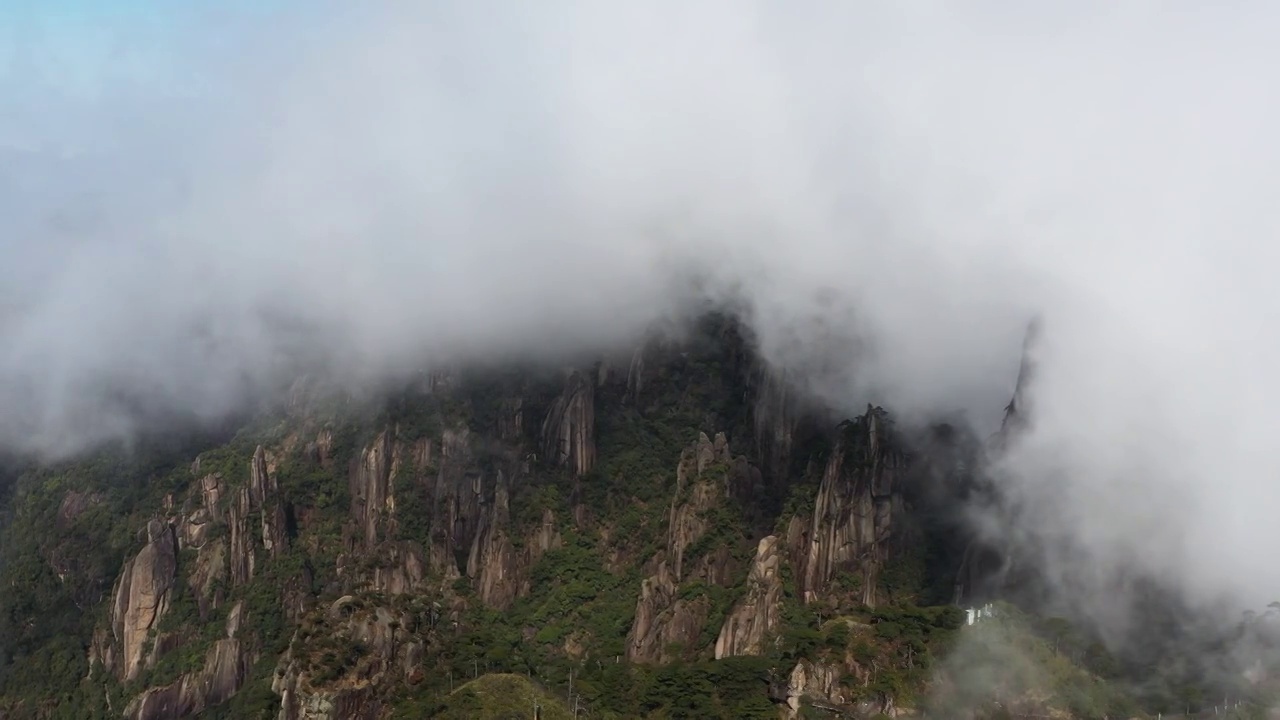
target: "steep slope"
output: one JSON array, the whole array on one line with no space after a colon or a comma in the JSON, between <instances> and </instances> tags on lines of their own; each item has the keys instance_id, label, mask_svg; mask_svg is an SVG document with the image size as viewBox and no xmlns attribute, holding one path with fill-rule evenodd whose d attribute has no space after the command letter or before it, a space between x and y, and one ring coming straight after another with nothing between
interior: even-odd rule
<instances>
[{"instance_id":1,"label":"steep slope","mask_svg":"<svg viewBox=\"0 0 1280 720\"><path fill-rule=\"evenodd\" d=\"M514 718L537 718L541 720L571 720L574 716L573 710L561 699L538 687L524 676L508 674L490 674L468 682L429 705L422 703L409 703L397 708L394 717L406 719L428 717L444 720L506 720Z\"/></svg>"},{"instance_id":2,"label":"steep slope","mask_svg":"<svg viewBox=\"0 0 1280 720\"><path fill-rule=\"evenodd\" d=\"M948 604L982 578L954 509L971 485L978 444L951 427L900 429L881 407L841 423L803 408L783 379L760 367L735 322L713 315L682 336L656 335L631 352L558 370L510 366L427 373L384 401L358 403L301 382L287 403L226 437L108 452L67 465L26 470L15 481L0 553L1 706L5 717L174 719L184 717L299 720L380 719L414 712L497 713L496 698L547 691L593 718L794 718L815 707L853 715L906 713L944 678L936 661L959 637L965 613ZM548 700L545 718L564 707Z\"/></svg>"}]
</instances>

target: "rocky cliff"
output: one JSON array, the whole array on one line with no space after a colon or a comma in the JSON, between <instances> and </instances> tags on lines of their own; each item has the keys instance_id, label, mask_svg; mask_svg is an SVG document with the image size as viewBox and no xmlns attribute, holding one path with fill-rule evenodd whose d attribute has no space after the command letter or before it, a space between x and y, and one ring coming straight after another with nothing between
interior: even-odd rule
<instances>
[{"instance_id":1,"label":"rocky cliff","mask_svg":"<svg viewBox=\"0 0 1280 720\"><path fill-rule=\"evenodd\" d=\"M628 635L627 658L634 662L657 662L670 660L696 650L696 644L708 622L713 600L705 593L695 593L685 597L682 588L699 587L728 587L736 581L737 571L733 549L735 528L726 526L725 515L715 513L728 503L732 487L751 484L759 472L742 458L732 457L724 434L717 434L713 442L704 432L695 443L684 450L675 469L675 486L668 517L665 548L648 561L654 573L643 580L631 630Z\"/></svg>"},{"instance_id":2,"label":"rocky cliff","mask_svg":"<svg viewBox=\"0 0 1280 720\"><path fill-rule=\"evenodd\" d=\"M767 653L767 642L776 641L781 622L781 608L783 589L781 573L783 560L777 536L771 535L760 540L751 566L744 595L726 619L718 635L714 653L716 659L743 655L758 656Z\"/></svg>"},{"instance_id":3,"label":"rocky cliff","mask_svg":"<svg viewBox=\"0 0 1280 720\"><path fill-rule=\"evenodd\" d=\"M115 587L110 615L110 640L97 649L104 666L126 682L136 679L142 668L159 622L169 607L170 593L175 581L177 550L172 528L158 520L151 520L146 527L146 544L136 555L125 563Z\"/></svg>"},{"instance_id":4,"label":"rocky cliff","mask_svg":"<svg viewBox=\"0 0 1280 720\"><path fill-rule=\"evenodd\" d=\"M167 685L149 688L133 698L125 708L124 715L135 720L156 720L197 715L209 707L226 702L243 686L254 658L248 647L237 636L243 619L243 605L237 603L228 614L224 637L215 641L205 654L203 665L196 671L184 674L177 680Z\"/></svg>"},{"instance_id":5,"label":"rocky cliff","mask_svg":"<svg viewBox=\"0 0 1280 720\"><path fill-rule=\"evenodd\" d=\"M542 449L546 458L555 465L568 467L575 476L581 476L587 473L595 466L595 403L594 398L595 378L584 372L576 371L571 374L564 392L554 400L546 415L542 425Z\"/></svg>"},{"instance_id":6,"label":"rocky cliff","mask_svg":"<svg viewBox=\"0 0 1280 720\"><path fill-rule=\"evenodd\" d=\"M811 514L807 522L797 519L788 527L788 538L798 570L799 590L806 603L817 599L838 572L852 573L859 589L859 601L873 607L879 594L879 571L889 556L895 514L901 514L901 485L909 461L891 430L887 412L870 407L865 415L842 426L826 465Z\"/></svg>"},{"instance_id":7,"label":"rocky cliff","mask_svg":"<svg viewBox=\"0 0 1280 720\"><path fill-rule=\"evenodd\" d=\"M933 661L953 640L964 614L947 603L985 573L953 509L971 482L976 444L954 428L899 428L881 407L840 423L805 402L781 371L763 366L737 322L715 315L679 333L657 334L627 352L569 368L458 368L426 374L386 398L367 403L301 382L285 403L232 433L33 468L17 478L0 558L1 717L328 720L430 717L481 702L460 689L488 673L523 677L538 697L553 696L586 717L795 718L807 707L858 715L907 713L931 681Z\"/></svg>"}]
</instances>

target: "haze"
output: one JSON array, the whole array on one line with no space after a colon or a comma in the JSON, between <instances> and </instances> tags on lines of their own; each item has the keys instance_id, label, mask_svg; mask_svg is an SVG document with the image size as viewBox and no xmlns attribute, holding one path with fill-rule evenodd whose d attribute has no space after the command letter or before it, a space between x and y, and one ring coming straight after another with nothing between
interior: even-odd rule
<instances>
[{"instance_id":1,"label":"haze","mask_svg":"<svg viewBox=\"0 0 1280 720\"><path fill-rule=\"evenodd\" d=\"M1027 320L1042 316L1033 430L1005 461L1005 487L1032 508L1030 534L1078 542L1105 568L1136 562L1200 600L1225 597L1257 606L1280 597L1280 573L1267 552L1278 544L1280 407L1280 301L1272 280L1276 259L1278 7L1262 2L867 3L662 0L622 7L548 0L534 5L492 2L224 5L216 11L134 2L109 11L0 9L0 446L57 457L145 430L158 418L218 419L302 365L321 365L356 384L428 364L504 354L536 355L621 344L703 292L744 301L767 359L805 372L807 388L835 407L855 412L870 400L916 420L959 410L990 431L1012 390Z\"/></svg>"}]
</instances>

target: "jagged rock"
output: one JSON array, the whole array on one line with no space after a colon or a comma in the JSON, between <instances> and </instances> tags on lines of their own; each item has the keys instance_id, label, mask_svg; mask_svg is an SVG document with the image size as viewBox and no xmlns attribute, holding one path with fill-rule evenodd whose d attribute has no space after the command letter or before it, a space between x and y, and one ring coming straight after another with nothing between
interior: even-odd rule
<instances>
[{"instance_id":1,"label":"jagged rock","mask_svg":"<svg viewBox=\"0 0 1280 720\"><path fill-rule=\"evenodd\" d=\"M420 664L424 649L421 641L409 628L409 618L388 608L361 609L356 598L349 596L337 600L325 616L324 625L315 628L316 637L339 638L360 645L364 650L355 668L346 668L337 678L313 679L304 642L298 637L279 664L272 688L281 698L280 720L376 720L382 716L383 706L375 690L388 674L399 679L408 679L421 672Z\"/></svg>"},{"instance_id":2,"label":"jagged rock","mask_svg":"<svg viewBox=\"0 0 1280 720\"><path fill-rule=\"evenodd\" d=\"M72 490L65 494L57 514L56 525L59 529L64 529L70 526L78 517L91 508L101 504L102 496L98 493L84 493Z\"/></svg>"},{"instance_id":3,"label":"jagged rock","mask_svg":"<svg viewBox=\"0 0 1280 720\"><path fill-rule=\"evenodd\" d=\"M251 510L251 493L249 487L241 487L230 504L228 518L230 540L229 549L229 563L231 583L233 587L241 586L249 582L253 577L256 565L256 556L252 535L249 530L249 518Z\"/></svg>"},{"instance_id":4,"label":"jagged rock","mask_svg":"<svg viewBox=\"0 0 1280 720\"><path fill-rule=\"evenodd\" d=\"M319 431L314 440L306 445L303 450L304 456L316 464L327 467L332 459L334 436L331 429L326 428Z\"/></svg>"},{"instance_id":5,"label":"jagged rock","mask_svg":"<svg viewBox=\"0 0 1280 720\"><path fill-rule=\"evenodd\" d=\"M700 636L708 618L710 603L704 595L691 600L677 599L678 586L665 561L659 563L657 574L643 581L632 629L628 635L626 654L629 661L640 663L668 662L679 657L679 651L690 649L692 642Z\"/></svg>"},{"instance_id":6,"label":"jagged rock","mask_svg":"<svg viewBox=\"0 0 1280 720\"><path fill-rule=\"evenodd\" d=\"M501 440L512 442L518 442L524 435L523 412L523 399L518 397L505 399L501 403L498 421L498 435Z\"/></svg>"},{"instance_id":7,"label":"jagged rock","mask_svg":"<svg viewBox=\"0 0 1280 720\"><path fill-rule=\"evenodd\" d=\"M837 667L827 663L813 663L807 660L801 660L792 670L789 675L787 687L787 716L793 718L798 717L803 700L817 700L839 706L845 704L845 699L839 683L843 672Z\"/></svg>"},{"instance_id":8,"label":"jagged rock","mask_svg":"<svg viewBox=\"0 0 1280 720\"><path fill-rule=\"evenodd\" d=\"M765 643L777 629L780 620L782 591L781 568L782 558L777 537L772 535L764 538L759 542L748 580L746 594L733 608L722 627L715 646L715 659L741 655L760 655L764 653Z\"/></svg>"},{"instance_id":9,"label":"jagged rock","mask_svg":"<svg viewBox=\"0 0 1280 720\"><path fill-rule=\"evenodd\" d=\"M434 463L438 469L434 478L429 479L423 490L430 504L430 542L425 548L428 569L432 574L446 578L455 578L466 572L471 549L479 532L486 513L485 482L484 475L477 466L476 456L471 447L472 435L466 427L445 429L441 437L439 457Z\"/></svg>"},{"instance_id":10,"label":"jagged rock","mask_svg":"<svg viewBox=\"0 0 1280 720\"><path fill-rule=\"evenodd\" d=\"M469 429L465 425L454 428L446 428L441 435L441 454L443 458L452 460L456 463L463 462L470 457L470 446L471 434Z\"/></svg>"},{"instance_id":11,"label":"jagged rock","mask_svg":"<svg viewBox=\"0 0 1280 720\"><path fill-rule=\"evenodd\" d=\"M879 569L888 556L897 485L906 468L907 458L896 446L889 430L887 416L881 409L869 408L866 415L844 424L824 472L807 531L801 533L794 524L787 535L797 559L799 585L805 603L815 600L838 571L857 572L861 579L862 603L874 607Z\"/></svg>"},{"instance_id":12,"label":"jagged rock","mask_svg":"<svg viewBox=\"0 0 1280 720\"><path fill-rule=\"evenodd\" d=\"M1039 582L1041 562L1034 554L1029 557L1011 542L1011 536L992 532L988 530L969 536L955 580L953 602L980 603L1013 588L1028 588ZM985 449L989 457L997 458L1010 450L1020 437L1027 433L1033 420L1032 384L1036 375L1035 351L1042 332L1041 322L1037 318L1030 323L1025 336L1014 393L1006 407L1001 427L988 441ZM994 485L987 481L974 488L974 492L988 508L1009 510ZM1004 521L1014 526L1025 521L1009 517Z\"/></svg>"},{"instance_id":13,"label":"jagged rock","mask_svg":"<svg viewBox=\"0 0 1280 720\"><path fill-rule=\"evenodd\" d=\"M221 503L224 488L221 475L211 474L203 477L200 482L203 505L212 520L218 521L222 520Z\"/></svg>"},{"instance_id":14,"label":"jagged rock","mask_svg":"<svg viewBox=\"0 0 1280 720\"><path fill-rule=\"evenodd\" d=\"M494 501L488 512L482 516L480 526L470 550L466 575L478 581L477 589L482 601L493 607L505 607L515 596L519 589L514 566L515 550L506 533L509 522L509 492L503 474L499 470Z\"/></svg>"},{"instance_id":15,"label":"jagged rock","mask_svg":"<svg viewBox=\"0 0 1280 720\"><path fill-rule=\"evenodd\" d=\"M386 717L404 687L444 668L450 660L422 649L466 640L477 601L502 610L530 591L530 568L562 541L558 525L575 525L581 537L597 541L606 569L625 577L644 565L625 657L643 663L770 654L781 625L782 565L789 561L799 587L818 594L841 572L871 573L862 587L875 587L873 567L884 560L900 479L884 472L904 457L880 448L875 429L849 430L826 469L813 507L775 535L762 538L747 569L742 537L721 537L721 529L760 533L790 488L768 485L798 477L797 462L813 455L827 462L826 443L811 449L802 434L819 421L801 421L784 377L756 371L710 347L687 353L674 342L660 352L637 352L622 389L618 363L571 375L545 415L523 416L546 401L536 389L528 398L472 399L465 389L435 405L395 407L401 426L343 428L338 437L316 416L282 424L276 444L256 448L242 487L211 471L236 445L194 464L188 493L172 523L182 561L202 618L256 581L252 595L276 597L294 641L277 666L282 718ZM203 667L163 687L149 688L112 714L156 720L190 714L224 700L262 647L257 618L244 618L237 607L230 613L244 629L210 645ZM643 456L694 417L734 429L736 442L755 442L760 462L733 455L725 433L704 433L679 457L673 492L638 486L628 507L625 483L646 483L652 475ZM821 656L835 665L800 665L793 674L793 696L831 704L853 695L840 682L867 683L826 649ZM610 423L610 482L592 488L585 476L596 463L594 415L627 402L625 425ZM555 483L565 510L546 510L537 527L512 525L526 483ZM568 657L588 662L618 637L593 638L594 620L572 607L575 624L558 644ZM125 650L108 624L88 642L96 672L125 665ZM147 639L142 654L150 663L195 634L193 624ZM306 497L282 498L277 483L290 487L324 487L316 502ZM584 610L616 617L612 587ZM334 472L351 490L347 507L331 507ZM731 606L717 604L744 575L749 578ZM352 437L371 429L378 435L364 447L348 445ZM741 501L745 517L728 516L724 505ZM330 649L343 659L318 671ZM536 642L541 626L524 629L527 642ZM464 573L476 594L459 591ZM399 622L421 622L422 628L393 628ZM557 462L564 471L543 472ZM288 562L271 562L286 551Z\"/></svg>"},{"instance_id":16,"label":"jagged rock","mask_svg":"<svg viewBox=\"0 0 1280 720\"><path fill-rule=\"evenodd\" d=\"M1029 419L1030 412L1029 403L1029 388L1035 374L1035 366L1033 360L1035 348L1042 334L1042 326L1039 320L1031 322L1025 335L1019 371L1016 382L1014 394L1006 408L1001 434L1008 435L1025 424Z\"/></svg>"},{"instance_id":17,"label":"jagged rock","mask_svg":"<svg viewBox=\"0 0 1280 720\"><path fill-rule=\"evenodd\" d=\"M183 644L188 640L182 632L167 632L156 635L149 652L143 664L146 669L153 669L160 658Z\"/></svg>"},{"instance_id":18,"label":"jagged rock","mask_svg":"<svg viewBox=\"0 0 1280 720\"><path fill-rule=\"evenodd\" d=\"M705 512L713 507L721 497L718 488L712 483L697 483L690 491L687 502L673 505L670 514L670 529L668 545L668 551L673 563L673 572L677 582L683 578L684 551L704 535L708 527L707 522L703 516Z\"/></svg>"},{"instance_id":19,"label":"jagged rock","mask_svg":"<svg viewBox=\"0 0 1280 720\"><path fill-rule=\"evenodd\" d=\"M223 537L201 546L189 574L188 581L196 597L201 618L206 616L211 608L218 607L221 603L221 596L217 585L226 578L227 558L227 543Z\"/></svg>"},{"instance_id":20,"label":"jagged rock","mask_svg":"<svg viewBox=\"0 0 1280 720\"><path fill-rule=\"evenodd\" d=\"M275 474L269 471L266 450L259 444L251 461L251 476L250 487L261 510L262 544L269 557L275 558L288 550L285 511L279 496L278 484Z\"/></svg>"},{"instance_id":21,"label":"jagged rock","mask_svg":"<svg viewBox=\"0 0 1280 720\"><path fill-rule=\"evenodd\" d=\"M729 545L723 544L709 550L697 558L686 574L686 580L697 580L707 584L728 587L736 582L740 564L735 558Z\"/></svg>"},{"instance_id":22,"label":"jagged rock","mask_svg":"<svg viewBox=\"0 0 1280 720\"><path fill-rule=\"evenodd\" d=\"M199 549L205 546L214 531L215 525L208 511L204 508L198 508L182 520L178 529L178 539L181 549Z\"/></svg>"},{"instance_id":23,"label":"jagged rock","mask_svg":"<svg viewBox=\"0 0 1280 720\"><path fill-rule=\"evenodd\" d=\"M627 652L627 659L634 662L654 662L660 657L661 645L656 641L659 615L671 605L675 598L676 585L666 561L662 559L655 574L643 580L632 627L628 635Z\"/></svg>"},{"instance_id":24,"label":"jagged rock","mask_svg":"<svg viewBox=\"0 0 1280 720\"><path fill-rule=\"evenodd\" d=\"M312 587L314 577L310 565L304 564L300 571L286 580L280 590L281 605L287 620L292 623L296 623L312 606L314 598Z\"/></svg>"},{"instance_id":25,"label":"jagged rock","mask_svg":"<svg viewBox=\"0 0 1280 720\"><path fill-rule=\"evenodd\" d=\"M175 682L163 687L149 689L134 698L125 710L125 716L134 720L172 720L197 714L207 708L229 700L243 685L248 676L253 659L244 643L237 636L242 620L242 605L238 602L228 615L225 638L217 640L207 652L201 670L184 675Z\"/></svg>"},{"instance_id":26,"label":"jagged rock","mask_svg":"<svg viewBox=\"0 0 1280 720\"><path fill-rule=\"evenodd\" d=\"M275 557L288 550L285 510L279 495L278 483L272 470L274 462L262 446L258 446L250 462L250 476L247 484L236 491L228 505L226 522L229 529L228 566L233 588L248 583L254 576L257 565L257 544L249 526L251 516L257 510L260 517L260 531L261 543L269 557ZM221 479L216 476L207 476L202 482L204 506L212 519L218 516L221 496L223 492Z\"/></svg>"},{"instance_id":27,"label":"jagged rock","mask_svg":"<svg viewBox=\"0 0 1280 720\"><path fill-rule=\"evenodd\" d=\"M627 658L635 662L662 662L672 659L669 646L692 649L707 620L710 604L705 595L689 600L677 599L681 581L695 579L711 584L728 585L733 575L733 559L727 548L713 548L699 559L692 573L686 572L686 551L701 539L709 528L707 514L726 498L729 481L728 472L734 461L725 436L718 433L714 441L702 432L697 442L684 450L676 470L676 488L671 505L666 549L655 558L655 573L643 581L631 630L628 635Z\"/></svg>"},{"instance_id":28,"label":"jagged rock","mask_svg":"<svg viewBox=\"0 0 1280 720\"><path fill-rule=\"evenodd\" d=\"M391 481L394 446L394 436L391 430L383 430L352 464L350 475L351 513L358 527L365 550L374 547L383 536L387 516L395 510L391 490Z\"/></svg>"},{"instance_id":29,"label":"jagged rock","mask_svg":"<svg viewBox=\"0 0 1280 720\"><path fill-rule=\"evenodd\" d=\"M435 445L432 438L421 438L413 444L408 455L409 458L420 471L424 471L435 466Z\"/></svg>"},{"instance_id":30,"label":"jagged rock","mask_svg":"<svg viewBox=\"0 0 1280 720\"><path fill-rule=\"evenodd\" d=\"M330 693L298 696L287 688L282 712L280 716L281 720L378 720L382 713L382 703L376 699L375 694L371 688L363 688Z\"/></svg>"},{"instance_id":31,"label":"jagged rock","mask_svg":"<svg viewBox=\"0 0 1280 720\"><path fill-rule=\"evenodd\" d=\"M420 588L426 575L425 564L421 548L413 543L402 542L398 543L387 543L380 547L378 566L373 571L370 590L391 595L398 595L414 592Z\"/></svg>"},{"instance_id":32,"label":"jagged rock","mask_svg":"<svg viewBox=\"0 0 1280 720\"><path fill-rule=\"evenodd\" d=\"M554 515L521 543L511 535L509 502L511 479L520 475L524 466L512 445L485 448L483 456L473 451L471 431L463 425L442 430L438 443L426 438L408 444L394 440L393 430L379 435L364 451L352 471L352 537L339 561L339 573L348 588L400 594L419 590L427 577L445 587L462 574L471 578L482 601L494 608L506 608L516 598L529 593L529 568L549 549L560 545L559 533L555 531ZM419 534L412 541L383 539L403 534L409 523ZM397 516L400 499L412 500L413 516ZM509 409L518 410L519 404L511 403Z\"/></svg>"},{"instance_id":33,"label":"jagged rock","mask_svg":"<svg viewBox=\"0 0 1280 720\"><path fill-rule=\"evenodd\" d=\"M212 607L217 607L221 602L218 588L228 574L228 546L226 537L212 537L219 527L222 514L220 507L223 483L220 476L211 474L200 479L200 498L203 505L190 513L180 528L179 542L182 548L193 548L197 550L197 556L188 574L188 583L197 600L200 617L205 619ZM244 530L245 526L242 522L239 529Z\"/></svg>"},{"instance_id":34,"label":"jagged rock","mask_svg":"<svg viewBox=\"0 0 1280 720\"><path fill-rule=\"evenodd\" d=\"M761 367L754 374L752 385L755 400L752 412L756 445L762 467L772 482L781 482L786 478L795 444L795 434L800 418L793 389L784 374L769 368Z\"/></svg>"},{"instance_id":35,"label":"jagged rock","mask_svg":"<svg viewBox=\"0 0 1280 720\"><path fill-rule=\"evenodd\" d=\"M671 559L676 583L683 579L683 562L685 549L701 538L707 529L707 522L703 516L716 505L723 496L725 487L718 477L704 482L695 482L690 486L690 481L700 480L714 462L727 462L729 458L728 446L722 433L716 437L722 443L718 446L709 439L705 433L701 433L698 442L683 452L676 473L676 490L670 513L668 545L668 554ZM685 493L686 486L690 488L687 497Z\"/></svg>"},{"instance_id":36,"label":"jagged rock","mask_svg":"<svg viewBox=\"0 0 1280 720\"><path fill-rule=\"evenodd\" d=\"M554 464L568 467L574 476L579 477L589 472L594 467L596 450L595 443L595 384L587 374L575 370L571 375L564 391L553 403L544 420L542 428L542 447L545 457Z\"/></svg>"},{"instance_id":37,"label":"jagged rock","mask_svg":"<svg viewBox=\"0 0 1280 720\"><path fill-rule=\"evenodd\" d=\"M98 656L113 665L118 677L125 682L135 679L141 669L151 632L168 609L170 592L175 581L177 565L177 548L172 528L158 520L151 520L147 527L147 545L134 557L125 563L116 585L111 615L112 639L119 652L100 650Z\"/></svg>"},{"instance_id":38,"label":"jagged rock","mask_svg":"<svg viewBox=\"0 0 1280 720\"><path fill-rule=\"evenodd\" d=\"M645 386L646 352L648 348L647 342L636 349L629 364L626 383L625 398L628 403L637 404Z\"/></svg>"},{"instance_id":39,"label":"jagged rock","mask_svg":"<svg viewBox=\"0 0 1280 720\"><path fill-rule=\"evenodd\" d=\"M837 662L816 662L801 659L793 668L787 679L784 701L783 716L789 720L802 717L802 707L808 705L842 717L871 717L879 715L897 717L910 712L896 707L891 697L875 694L871 697L856 699L847 686L847 681L852 680L863 686L868 678L858 677L862 669L854 667L852 673L849 667Z\"/></svg>"},{"instance_id":40,"label":"jagged rock","mask_svg":"<svg viewBox=\"0 0 1280 720\"><path fill-rule=\"evenodd\" d=\"M509 537L509 492L503 475L500 471L494 501L485 517L468 556L467 574L476 580L476 590L483 603L497 609L505 609L517 598L528 594L531 588L529 578L532 567L549 550L561 546L560 533L556 530L554 514L549 509L545 511L540 525L525 542L521 549L517 549Z\"/></svg>"}]
</instances>

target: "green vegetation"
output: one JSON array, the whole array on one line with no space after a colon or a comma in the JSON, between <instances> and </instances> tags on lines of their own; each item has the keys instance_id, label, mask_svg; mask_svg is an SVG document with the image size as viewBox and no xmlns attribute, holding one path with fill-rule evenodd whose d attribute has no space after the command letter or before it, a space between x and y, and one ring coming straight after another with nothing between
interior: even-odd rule
<instances>
[{"instance_id":1,"label":"green vegetation","mask_svg":"<svg viewBox=\"0 0 1280 720\"><path fill-rule=\"evenodd\" d=\"M0 598L0 697L29 707L52 702L69 718L86 703L80 682L88 673L86 649L94 627L104 618L103 604L128 553L136 550L136 534L145 524L149 512L180 484L190 459L190 448L209 439L193 438L134 448L111 448L86 461L29 471L16 479L10 501L11 512L0 537L0 583L5 589Z\"/></svg>"},{"instance_id":2,"label":"green vegetation","mask_svg":"<svg viewBox=\"0 0 1280 720\"><path fill-rule=\"evenodd\" d=\"M907 484L888 559L857 558L840 567L811 603L802 603L795 577L806 540L785 538L794 517L806 532L834 433L797 428L793 450L757 495L738 497L722 492L729 467L714 464L675 501L688 501L699 481L715 488L716 502L699 512L707 530L684 550L684 575L671 600L694 605L707 619L667 649L674 661L653 666L627 663L627 644L643 582L667 547L677 463L700 433L726 432L733 452L764 466L752 417L756 379L746 343L731 322L713 316L680 345L649 347L639 389L615 372L595 389L597 465L581 479L542 458L541 419L564 386L564 376L518 367L473 369L421 383L379 405L317 399L305 417L265 417L236 435L111 449L70 464L0 471L4 516L0 552L0 715L8 718L115 718L136 694L200 670L237 604L244 609L238 638L253 650L248 682L231 700L202 714L214 720L276 718L281 700L272 690L285 652L317 693L359 684L399 718L524 718L539 704L544 720L571 717L575 702L596 718L775 718L791 672L803 661L831 674L845 701L873 708L886 699L948 718L992 711L992 699L1069 712L1076 718L1127 717L1142 709L1200 708L1224 686L1190 661L1187 649L1162 647L1145 663L1108 652L1097 638L1060 618L1039 618L1002 605L997 618L966 628L962 611L948 605L966 536L954 516L955 496L935 497ZM146 522L159 517L177 522L202 502L198 478L221 475L223 512L249 477L250 458L259 443L269 448L287 527L288 549L272 558L261 545L261 509L245 518L255 555L252 579L235 587L226 576L214 582L215 603L190 587L198 556L192 547L180 551L168 611L153 632L165 650L127 687L87 663L94 630L106 630L112 588L125 561L139 551ZM758 540L770 531L781 538L782 619L760 656L711 660L723 621L743 595ZM520 593L507 607L485 607L478 580L464 575L480 518L491 510L499 468L510 489L509 539ZM379 522L377 542L367 544L352 509L351 463L376 435L394 429L394 521ZM356 626L380 615L398 642L416 648L375 678L375 639ZM374 592L372 577L402 571L399 557L421 552L423 576L408 595ZM866 462L866 420L844 425L850 462ZM463 460L441 458L444 432L470 431ZM1155 635L1178 635L1179 618L1151 600ZM1280 647L1253 619L1231 640ZM544 552L532 542L550 511L559 542ZM411 451L422 439L432 443L429 457ZM1208 655L1225 648L1208 641L1194 651ZM220 524L209 536L225 544L229 530ZM1131 697L1119 690L1148 679Z\"/></svg>"},{"instance_id":3,"label":"green vegetation","mask_svg":"<svg viewBox=\"0 0 1280 720\"><path fill-rule=\"evenodd\" d=\"M1005 706L1031 705L1069 711L1073 717L1102 720L1107 717L1131 717L1138 709L1122 690L1076 665L1035 632L1028 618L1011 605L1003 604L997 607L995 618L985 619L966 631L943 671L946 679L942 690L929 699L930 710L943 715L965 712L993 712L996 701Z\"/></svg>"},{"instance_id":4,"label":"green vegetation","mask_svg":"<svg viewBox=\"0 0 1280 720\"><path fill-rule=\"evenodd\" d=\"M540 720L572 720L573 713L563 700L554 696L523 676L511 674L490 674L468 682L442 698L430 703L419 701L410 702L397 707L393 719L416 720L427 717L443 720L521 720L534 717L535 709Z\"/></svg>"}]
</instances>

